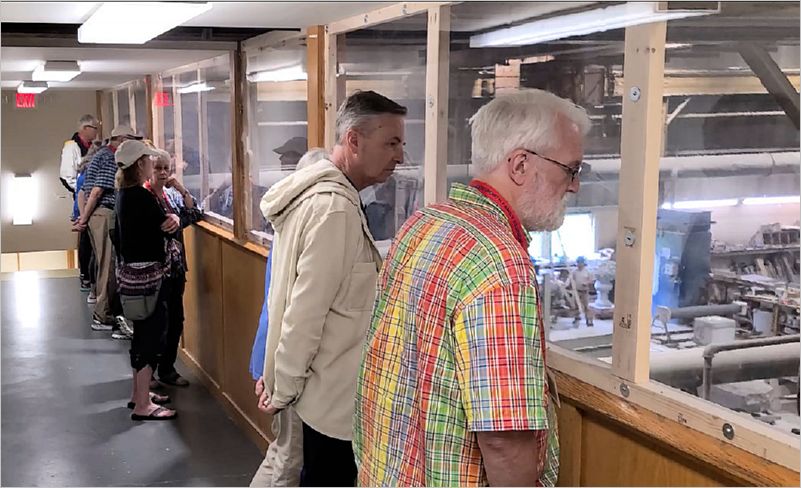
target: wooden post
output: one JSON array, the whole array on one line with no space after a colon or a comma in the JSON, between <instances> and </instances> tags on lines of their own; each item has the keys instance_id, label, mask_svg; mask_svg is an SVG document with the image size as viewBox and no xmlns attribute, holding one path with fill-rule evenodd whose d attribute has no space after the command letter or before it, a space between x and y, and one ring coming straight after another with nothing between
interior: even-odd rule
<instances>
[{"instance_id":1,"label":"wooden post","mask_svg":"<svg viewBox=\"0 0 801 488\"><path fill-rule=\"evenodd\" d=\"M197 92L197 118L199 139L198 142L199 170L201 178L201 187L200 192L202 201L206 199L210 193L209 188L209 179L210 167L208 153L208 121L207 100L208 92ZM201 82L202 71L199 67L196 72L197 74L197 81Z\"/></svg>"},{"instance_id":2,"label":"wooden post","mask_svg":"<svg viewBox=\"0 0 801 488\"><path fill-rule=\"evenodd\" d=\"M174 155L176 163L176 175L183 183L183 166L185 162L183 155L182 117L182 108L180 95L178 92L177 77L171 76L172 95L173 103L173 123L174 145ZM204 197L198 195L199 201L202 201Z\"/></svg>"},{"instance_id":3,"label":"wooden post","mask_svg":"<svg viewBox=\"0 0 801 488\"><path fill-rule=\"evenodd\" d=\"M243 95L247 82L244 71L245 61L240 41L238 48L230 53L231 98L232 158L232 178L234 201L234 238L241 241L246 240L249 227L252 202L250 179L244 153L244 139L246 135L244 131L244 102Z\"/></svg>"},{"instance_id":4,"label":"wooden post","mask_svg":"<svg viewBox=\"0 0 801 488\"><path fill-rule=\"evenodd\" d=\"M100 90L96 90L96 117L100 124L97 135L100 140L102 140L105 129L104 130L103 104L103 92Z\"/></svg>"},{"instance_id":5,"label":"wooden post","mask_svg":"<svg viewBox=\"0 0 801 488\"><path fill-rule=\"evenodd\" d=\"M165 129L164 120L164 106L155 106L155 92L162 93L164 91L162 77L158 76L153 84L152 78L150 82L150 89L149 102L151 115L152 139L156 145L158 147L166 150Z\"/></svg>"},{"instance_id":6,"label":"wooden post","mask_svg":"<svg viewBox=\"0 0 801 488\"><path fill-rule=\"evenodd\" d=\"M136 111L134 89L134 83L130 83L127 88L128 94L129 118L129 126L134 129L136 133L141 135L142 131L138 124L136 116Z\"/></svg>"},{"instance_id":7,"label":"wooden post","mask_svg":"<svg viewBox=\"0 0 801 488\"><path fill-rule=\"evenodd\" d=\"M336 116L339 104L339 99L337 77L337 35L329 33L329 29L326 25L325 30L324 46L325 54L325 75L324 80L325 100L324 144L327 151L331 152L335 144Z\"/></svg>"},{"instance_id":8,"label":"wooden post","mask_svg":"<svg viewBox=\"0 0 801 488\"><path fill-rule=\"evenodd\" d=\"M613 344L613 373L623 379L637 383L649 382L649 354L650 350L652 289L659 173L664 118L662 107L666 28L665 21L626 28L625 41L623 111L621 143L621 165L619 189L619 213L616 258L617 265Z\"/></svg>"},{"instance_id":9,"label":"wooden post","mask_svg":"<svg viewBox=\"0 0 801 488\"><path fill-rule=\"evenodd\" d=\"M448 132L448 119L450 31L450 6L438 6L428 9L428 22L426 82L425 145L424 170L424 205L442 202L447 198Z\"/></svg>"},{"instance_id":10,"label":"wooden post","mask_svg":"<svg viewBox=\"0 0 801 488\"><path fill-rule=\"evenodd\" d=\"M113 126L109 132L109 135L113 129L119 125L119 114L118 97L117 90L111 89L112 102L113 114L112 113Z\"/></svg>"},{"instance_id":11,"label":"wooden post","mask_svg":"<svg viewBox=\"0 0 801 488\"><path fill-rule=\"evenodd\" d=\"M146 128L146 136L155 142L153 114L153 84L151 75L145 75L145 95L146 115L147 119L145 124Z\"/></svg>"},{"instance_id":12,"label":"wooden post","mask_svg":"<svg viewBox=\"0 0 801 488\"><path fill-rule=\"evenodd\" d=\"M323 25L308 27L306 40L307 48L307 72L308 76L307 83L307 131L308 147L325 147L326 118L325 101L325 30Z\"/></svg>"}]
</instances>

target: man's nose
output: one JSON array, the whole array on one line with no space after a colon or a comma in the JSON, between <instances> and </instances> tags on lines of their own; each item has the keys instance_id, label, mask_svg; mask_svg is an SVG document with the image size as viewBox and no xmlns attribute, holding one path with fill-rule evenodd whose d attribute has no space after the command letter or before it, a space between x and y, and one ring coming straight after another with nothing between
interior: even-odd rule
<instances>
[{"instance_id":1,"label":"man's nose","mask_svg":"<svg viewBox=\"0 0 801 488\"><path fill-rule=\"evenodd\" d=\"M568 186L567 192L572 193L576 193L579 191L580 185L580 181L578 177L579 176L577 176L573 178Z\"/></svg>"}]
</instances>

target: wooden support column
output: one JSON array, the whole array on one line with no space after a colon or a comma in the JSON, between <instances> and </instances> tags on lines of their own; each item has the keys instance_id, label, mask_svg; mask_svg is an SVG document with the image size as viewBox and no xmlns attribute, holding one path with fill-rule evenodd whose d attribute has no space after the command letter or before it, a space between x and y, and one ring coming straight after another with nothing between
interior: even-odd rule
<instances>
[{"instance_id":1,"label":"wooden support column","mask_svg":"<svg viewBox=\"0 0 801 488\"><path fill-rule=\"evenodd\" d=\"M147 119L144 124L146 128L146 136L155 141L153 113L153 81L151 75L145 75L145 97L146 115Z\"/></svg>"},{"instance_id":2,"label":"wooden support column","mask_svg":"<svg viewBox=\"0 0 801 488\"><path fill-rule=\"evenodd\" d=\"M118 95L117 90L111 89L112 103L112 114L113 126L109 132L109 136L112 130L119 125L119 116Z\"/></svg>"},{"instance_id":3,"label":"wooden support column","mask_svg":"<svg viewBox=\"0 0 801 488\"><path fill-rule=\"evenodd\" d=\"M617 265L613 345L613 373L623 379L637 383L649 382L649 364L652 292L659 172L664 118L662 101L665 52L666 22L656 22L626 29L625 42L623 112L621 143L621 165L619 191L619 213L616 258Z\"/></svg>"},{"instance_id":4,"label":"wooden support column","mask_svg":"<svg viewBox=\"0 0 801 488\"><path fill-rule=\"evenodd\" d=\"M104 122L103 107L103 92L100 90L96 90L96 114L95 116L100 123L100 125L98 128L98 132L97 137L101 140L103 139L103 135L105 130L103 122Z\"/></svg>"},{"instance_id":5,"label":"wooden support column","mask_svg":"<svg viewBox=\"0 0 801 488\"><path fill-rule=\"evenodd\" d=\"M137 133L141 135L142 131L137 120L136 114L136 110L134 90L134 84L132 83L127 86L128 97L129 117L129 126Z\"/></svg>"},{"instance_id":6,"label":"wooden support column","mask_svg":"<svg viewBox=\"0 0 801 488\"><path fill-rule=\"evenodd\" d=\"M175 76L170 77L172 89L173 111L174 154L176 165L176 175L183 183L183 166L185 161L183 155L182 117L182 108L180 95L178 92L177 80ZM204 198L198 195L200 202Z\"/></svg>"},{"instance_id":7,"label":"wooden support column","mask_svg":"<svg viewBox=\"0 0 801 488\"><path fill-rule=\"evenodd\" d=\"M425 139L424 174L424 204L428 205L445 201L447 197L448 131L448 121L450 30L450 6L438 6L428 9L426 84Z\"/></svg>"},{"instance_id":8,"label":"wooden support column","mask_svg":"<svg viewBox=\"0 0 801 488\"><path fill-rule=\"evenodd\" d=\"M245 75L244 69L246 61L240 42L237 50L230 53L230 71L232 91L231 95L232 163L232 179L234 199L234 238L240 241L246 241L251 214L252 199L248 165L246 163L244 144L245 133L244 128L245 117L244 96L247 81Z\"/></svg>"},{"instance_id":9,"label":"wooden support column","mask_svg":"<svg viewBox=\"0 0 801 488\"><path fill-rule=\"evenodd\" d=\"M337 35L329 32L329 27L325 26L325 33L324 45L325 55L325 75L324 79L325 101L324 146L327 151L331 152L336 142L335 132L336 130L336 114L343 95L340 91L337 74L338 67L337 52L337 48L338 40Z\"/></svg>"},{"instance_id":10,"label":"wooden support column","mask_svg":"<svg viewBox=\"0 0 801 488\"><path fill-rule=\"evenodd\" d=\"M199 139L198 142L199 172L201 177L201 188L200 190L201 200L205 200L210 193L210 189L209 177L210 169L208 145L208 117L207 102L208 92L201 91L196 94L197 98L197 119ZM197 68L196 80L199 82L203 81L201 68Z\"/></svg>"},{"instance_id":11,"label":"wooden support column","mask_svg":"<svg viewBox=\"0 0 801 488\"><path fill-rule=\"evenodd\" d=\"M308 27L306 40L307 50L307 72L308 76L307 83L307 136L309 148L325 146L326 115L325 104L325 29L323 25Z\"/></svg>"},{"instance_id":12,"label":"wooden support column","mask_svg":"<svg viewBox=\"0 0 801 488\"><path fill-rule=\"evenodd\" d=\"M155 106L155 92L162 93L164 92L162 77L158 76L155 81L151 79L149 100L151 116L152 135L152 139L158 147L166 150L164 115L164 107L160 105ZM163 97L159 95L160 100Z\"/></svg>"}]
</instances>

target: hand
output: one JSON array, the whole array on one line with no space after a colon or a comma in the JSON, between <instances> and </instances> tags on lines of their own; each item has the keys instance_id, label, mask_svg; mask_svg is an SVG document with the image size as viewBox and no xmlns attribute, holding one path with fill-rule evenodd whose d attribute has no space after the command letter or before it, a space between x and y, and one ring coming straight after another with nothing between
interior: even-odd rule
<instances>
[{"instance_id":1,"label":"hand","mask_svg":"<svg viewBox=\"0 0 801 488\"><path fill-rule=\"evenodd\" d=\"M180 220L178 216L174 214L169 214L161 226L161 231L168 233L173 233L180 229Z\"/></svg>"},{"instance_id":2,"label":"hand","mask_svg":"<svg viewBox=\"0 0 801 488\"><path fill-rule=\"evenodd\" d=\"M255 396L260 397L262 393L263 393L265 389L264 379L265 378L261 377L256 381L255 388Z\"/></svg>"},{"instance_id":3,"label":"hand","mask_svg":"<svg viewBox=\"0 0 801 488\"><path fill-rule=\"evenodd\" d=\"M270 415L274 415L281 410L270 403L271 399L269 392L265 389L259 396L258 405L258 409L262 412L266 413Z\"/></svg>"},{"instance_id":4,"label":"hand","mask_svg":"<svg viewBox=\"0 0 801 488\"><path fill-rule=\"evenodd\" d=\"M175 188L178 192L182 194L186 193L186 190L182 183L173 175L168 178L165 184L165 187L170 188Z\"/></svg>"},{"instance_id":5,"label":"hand","mask_svg":"<svg viewBox=\"0 0 801 488\"><path fill-rule=\"evenodd\" d=\"M81 220L77 220L79 221L74 222L71 230L74 232L82 232L87 228L87 224Z\"/></svg>"}]
</instances>

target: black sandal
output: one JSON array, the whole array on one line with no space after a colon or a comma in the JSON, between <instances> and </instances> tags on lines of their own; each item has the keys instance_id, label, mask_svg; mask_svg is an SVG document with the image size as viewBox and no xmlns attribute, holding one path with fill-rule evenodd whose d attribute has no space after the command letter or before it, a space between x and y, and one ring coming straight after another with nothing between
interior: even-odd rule
<instances>
[{"instance_id":1,"label":"black sandal","mask_svg":"<svg viewBox=\"0 0 801 488\"><path fill-rule=\"evenodd\" d=\"M171 420L176 418L178 414L177 411L172 411L175 413L170 416L159 416L158 413L170 410L164 407L160 406L155 409L148 415L140 415L133 413L130 418L135 421L158 421Z\"/></svg>"}]
</instances>

